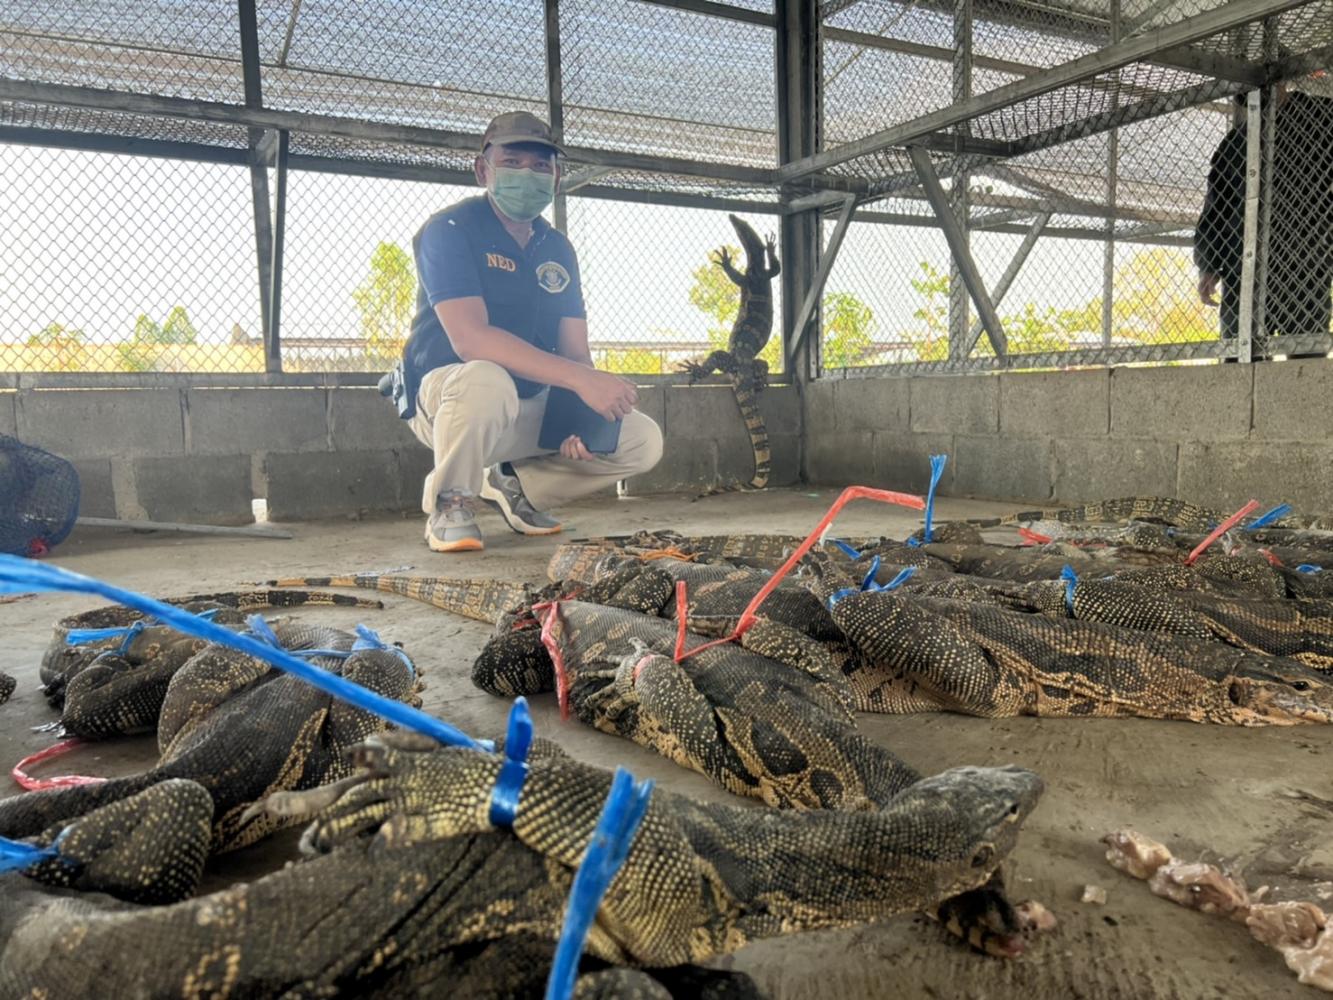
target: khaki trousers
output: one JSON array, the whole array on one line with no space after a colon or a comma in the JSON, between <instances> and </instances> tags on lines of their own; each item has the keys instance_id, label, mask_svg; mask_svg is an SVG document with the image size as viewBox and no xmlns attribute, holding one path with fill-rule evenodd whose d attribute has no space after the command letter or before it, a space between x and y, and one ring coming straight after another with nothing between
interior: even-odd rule
<instances>
[{"instance_id":1,"label":"khaki trousers","mask_svg":"<svg viewBox=\"0 0 1333 1000\"><path fill-rule=\"evenodd\" d=\"M474 361L435 368L423 377L418 393L416 413L408 424L419 441L433 449L435 466L424 482L422 511L433 513L437 496L454 490L472 497L479 494L487 466L510 461L529 501L537 510L547 510L653 468L662 457L662 432L653 419L635 410L623 420L617 451L582 462L538 449L537 442L546 403L546 393L520 400L511 376L504 368L489 361Z\"/></svg>"}]
</instances>

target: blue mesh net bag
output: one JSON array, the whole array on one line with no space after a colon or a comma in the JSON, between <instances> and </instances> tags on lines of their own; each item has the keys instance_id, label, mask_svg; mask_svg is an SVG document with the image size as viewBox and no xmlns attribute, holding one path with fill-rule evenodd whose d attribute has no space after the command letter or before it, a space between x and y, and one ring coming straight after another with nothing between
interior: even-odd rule
<instances>
[{"instance_id":1,"label":"blue mesh net bag","mask_svg":"<svg viewBox=\"0 0 1333 1000\"><path fill-rule=\"evenodd\" d=\"M80 486L77 472L69 462L41 449L23 444L14 438L0 434L0 552L33 557L44 555L67 537L77 518L80 496Z\"/></svg>"}]
</instances>

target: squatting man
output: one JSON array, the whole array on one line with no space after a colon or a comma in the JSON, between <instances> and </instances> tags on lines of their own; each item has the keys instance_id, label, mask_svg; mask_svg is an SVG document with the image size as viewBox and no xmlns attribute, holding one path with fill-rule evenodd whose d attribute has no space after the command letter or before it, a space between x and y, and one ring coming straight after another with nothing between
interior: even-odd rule
<instances>
[{"instance_id":1,"label":"squatting man","mask_svg":"<svg viewBox=\"0 0 1333 1000\"><path fill-rule=\"evenodd\" d=\"M498 115L485 130L474 173L485 194L467 198L431 216L415 236L413 245L418 278L417 309L394 391L399 410L418 439L433 450L434 466L424 483L422 505L427 516L426 542L438 552L481 550L485 542L469 504L475 496L495 507L514 531L531 536L561 531L550 509L655 467L662 454L662 432L652 419L634 409L638 393L628 381L593 367L577 258L568 239L540 217L558 190L561 152L545 122L523 111ZM557 452L541 451L537 442L550 386L568 388L607 420L622 419L617 449L609 454L591 454L577 436L565 437Z\"/></svg>"}]
</instances>

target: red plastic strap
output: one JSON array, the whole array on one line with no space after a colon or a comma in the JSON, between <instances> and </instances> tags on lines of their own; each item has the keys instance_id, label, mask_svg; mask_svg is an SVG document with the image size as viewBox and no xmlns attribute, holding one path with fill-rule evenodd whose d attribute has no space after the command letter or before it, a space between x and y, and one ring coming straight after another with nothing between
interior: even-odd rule
<instances>
[{"instance_id":1,"label":"red plastic strap","mask_svg":"<svg viewBox=\"0 0 1333 1000\"><path fill-rule=\"evenodd\" d=\"M557 600L534 605L532 610L535 616L542 610L548 610L542 622L540 640L551 658L555 675L557 699L560 709L562 720L569 720L569 680L558 638L554 635L553 628L558 620L560 602Z\"/></svg>"},{"instance_id":2,"label":"red plastic strap","mask_svg":"<svg viewBox=\"0 0 1333 1000\"><path fill-rule=\"evenodd\" d=\"M1273 567L1282 568L1286 565L1267 548L1261 548L1257 549Z\"/></svg>"},{"instance_id":3,"label":"red plastic strap","mask_svg":"<svg viewBox=\"0 0 1333 1000\"><path fill-rule=\"evenodd\" d=\"M42 779L33 778L25 770L31 766L64 754L84 745L84 741L77 738L70 738L24 758L13 767L11 773L12 779L25 790L34 791L103 783L107 778L76 775L63 775Z\"/></svg>"},{"instance_id":4,"label":"red plastic strap","mask_svg":"<svg viewBox=\"0 0 1333 1000\"><path fill-rule=\"evenodd\" d=\"M1197 546L1191 552L1184 562L1186 566L1192 565L1204 551L1242 519L1260 506L1257 500L1251 499L1246 505L1225 520L1219 525Z\"/></svg>"},{"instance_id":5,"label":"red plastic strap","mask_svg":"<svg viewBox=\"0 0 1333 1000\"><path fill-rule=\"evenodd\" d=\"M1052 537L1031 530L1025 527L1020 527L1017 532L1026 545L1036 545L1047 544L1053 541Z\"/></svg>"},{"instance_id":6,"label":"red plastic strap","mask_svg":"<svg viewBox=\"0 0 1333 1000\"><path fill-rule=\"evenodd\" d=\"M681 662L685 654L685 643L688 611L687 590L686 580L677 580L675 592L676 602L677 634L673 657L676 663Z\"/></svg>"},{"instance_id":7,"label":"red plastic strap","mask_svg":"<svg viewBox=\"0 0 1333 1000\"><path fill-rule=\"evenodd\" d=\"M764 585L746 607L735 630L731 635L705 643L687 652L681 652L675 659L679 662L706 649L737 640L757 622L756 611L823 535L841 510L854 499L871 499L919 510L924 509L926 501L919 496L861 486L850 486L843 490L817 525L784 563Z\"/></svg>"}]
</instances>

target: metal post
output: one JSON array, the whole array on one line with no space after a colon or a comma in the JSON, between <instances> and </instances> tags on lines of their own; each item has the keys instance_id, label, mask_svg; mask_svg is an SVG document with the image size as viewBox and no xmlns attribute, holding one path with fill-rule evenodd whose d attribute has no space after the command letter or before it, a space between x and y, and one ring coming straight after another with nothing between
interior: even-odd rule
<instances>
[{"instance_id":1,"label":"metal post","mask_svg":"<svg viewBox=\"0 0 1333 1000\"><path fill-rule=\"evenodd\" d=\"M1048 224L1053 214L1049 209L1039 214L1032 224L1015 254L1007 266L992 294L992 302L998 308L1012 283L1016 278L1042 232ZM968 357L976 345L982 331L982 324L979 318L972 323L962 355Z\"/></svg>"},{"instance_id":2,"label":"metal post","mask_svg":"<svg viewBox=\"0 0 1333 1000\"><path fill-rule=\"evenodd\" d=\"M265 340L266 370L270 372L282 371L280 346L281 304L288 170L289 133L284 129L279 134L276 156L276 191L272 250L271 275L270 322Z\"/></svg>"},{"instance_id":3,"label":"metal post","mask_svg":"<svg viewBox=\"0 0 1333 1000\"><path fill-rule=\"evenodd\" d=\"M557 143L563 143L563 101L560 32L559 0L545 0L545 29L548 117L553 137ZM553 219L555 228L564 233L567 229L567 200L565 190L556 192L553 205Z\"/></svg>"},{"instance_id":4,"label":"metal post","mask_svg":"<svg viewBox=\"0 0 1333 1000\"><path fill-rule=\"evenodd\" d=\"M1259 193L1259 212L1256 230L1254 302L1253 311L1252 353L1266 359L1268 350L1267 297L1272 245L1272 217L1274 182L1274 163L1276 144L1277 86L1270 82L1261 91L1262 130L1260 142L1261 159ZM1275 64L1278 57L1278 26L1275 18L1270 17L1263 21L1262 47L1265 65Z\"/></svg>"},{"instance_id":5,"label":"metal post","mask_svg":"<svg viewBox=\"0 0 1333 1000\"><path fill-rule=\"evenodd\" d=\"M263 128L251 127L248 131L247 161L250 171L262 332L265 345L266 371L280 371L280 362L276 362L278 355L274 342L274 325L273 266L275 251L268 179L268 149ZM255 0L238 0L241 55L245 107L257 109L263 108Z\"/></svg>"},{"instance_id":6,"label":"metal post","mask_svg":"<svg viewBox=\"0 0 1333 1000\"><path fill-rule=\"evenodd\" d=\"M1108 213L1105 225L1106 237L1104 245L1102 304L1102 347L1110 347L1113 331L1114 307L1115 230L1116 221L1115 214L1118 191L1118 128L1111 130L1108 135L1106 196ZM1110 30L1112 43L1119 42L1121 35L1121 0L1110 0Z\"/></svg>"},{"instance_id":7,"label":"metal post","mask_svg":"<svg viewBox=\"0 0 1333 1000\"><path fill-rule=\"evenodd\" d=\"M820 51L817 5L799 0L778 0L776 5L775 68L778 120L778 164L792 162L817 153L821 114ZM782 272L782 323L784 356L787 369L798 386L818 372L820 337L803 338L812 316L818 326L818 301L807 319L798 327L798 320L815 280L822 226L820 210L813 208L783 216L780 229Z\"/></svg>"},{"instance_id":8,"label":"metal post","mask_svg":"<svg viewBox=\"0 0 1333 1000\"><path fill-rule=\"evenodd\" d=\"M961 278L970 294L997 357L1004 357L1007 352L1007 342L1001 323L967 246L964 231L953 211L948 196L944 190L926 150L913 146L908 151L927 198L930 203L960 271Z\"/></svg>"},{"instance_id":9,"label":"metal post","mask_svg":"<svg viewBox=\"0 0 1333 1000\"><path fill-rule=\"evenodd\" d=\"M262 137L263 130L251 129L247 161L250 170L253 214L261 312L261 328L266 339L271 325L270 310L272 280L271 263L273 254L272 231L268 177L268 162L256 139L256 133Z\"/></svg>"},{"instance_id":10,"label":"metal post","mask_svg":"<svg viewBox=\"0 0 1333 1000\"><path fill-rule=\"evenodd\" d=\"M965 102L971 95L972 47L972 0L954 0L953 20L952 99L955 104ZM962 349L968 335L968 294L956 255L951 260L949 279L949 356L956 361L966 356ZM970 130L968 121L962 121L954 129L958 140L951 176L951 205L962 234L963 245L970 250L970 234L968 226L969 207L967 193L970 176L962 161L962 145Z\"/></svg>"},{"instance_id":11,"label":"metal post","mask_svg":"<svg viewBox=\"0 0 1333 1000\"><path fill-rule=\"evenodd\" d=\"M1249 363L1252 359L1252 341L1254 326L1255 287L1260 198L1262 115L1262 91L1256 90L1248 93L1246 109L1246 151L1245 194L1243 224L1243 248L1236 349L1238 361Z\"/></svg>"},{"instance_id":12,"label":"metal post","mask_svg":"<svg viewBox=\"0 0 1333 1000\"><path fill-rule=\"evenodd\" d=\"M831 272L857 204L858 198L855 194L847 196L828 244L824 247L820 256L818 269L806 293L794 322L791 344L792 351L798 350L802 344L811 320L815 315L821 298L823 289Z\"/></svg>"}]
</instances>

